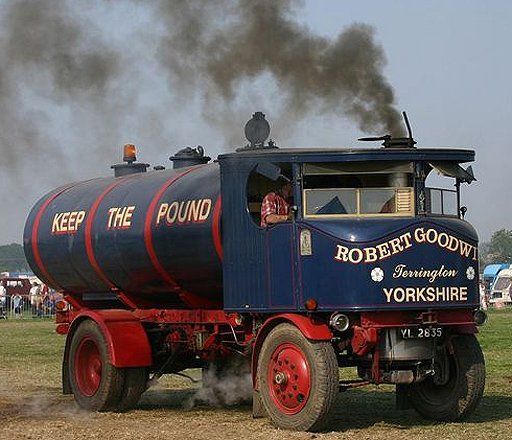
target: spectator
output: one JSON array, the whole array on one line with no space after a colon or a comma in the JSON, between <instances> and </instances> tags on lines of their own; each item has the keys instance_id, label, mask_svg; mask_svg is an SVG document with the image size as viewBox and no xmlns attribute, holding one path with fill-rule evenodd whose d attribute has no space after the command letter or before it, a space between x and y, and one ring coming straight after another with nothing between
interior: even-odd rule
<instances>
[{"instance_id":1,"label":"spectator","mask_svg":"<svg viewBox=\"0 0 512 440\"><path fill-rule=\"evenodd\" d=\"M43 313L43 300L42 289L42 285L37 285L38 288L36 292L35 299L36 317L41 318Z\"/></svg>"},{"instance_id":2,"label":"spectator","mask_svg":"<svg viewBox=\"0 0 512 440\"><path fill-rule=\"evenodd\" d=\"M7 318L6 313L6 304L7 300L6 295L6 290L2 283L0 283L0 319L5 319Z\"/></svg>"},{"instance_id":3,"label":"spectator","mask_svg":"<svg viewBox=\"0 0 512 440\"><path fill-rule=\"evenodd\" d=\"M33 318L38 317L40 316L41 300L41 288L35 281L33 284L32 282L32 287L30 290L29 297L31 306L32 316Z\"/></svg>"},{"instance_id":4,"label":"spectator","mask_svg":"<svg viewBox=\"0 0 512 440\"><path fill-rule=\"evenodd\" d=\"M483 310L487 310L488 308L488 304L486 291L484 282L480 281L479 286L480 302L480 306Z\"/></svg>"},{"instance_id":5,"label":"spectator","mask_svg":"<svg viewBox=\"0 0 512 440\"><path fill-rule=\"evenodd\" d=\"M22 318L23 316L22 303L23 305L23 299L19 293L16 293L12 299L12 306L14 310L15 319L16 318Z\"/></svg>"}]
</instances>

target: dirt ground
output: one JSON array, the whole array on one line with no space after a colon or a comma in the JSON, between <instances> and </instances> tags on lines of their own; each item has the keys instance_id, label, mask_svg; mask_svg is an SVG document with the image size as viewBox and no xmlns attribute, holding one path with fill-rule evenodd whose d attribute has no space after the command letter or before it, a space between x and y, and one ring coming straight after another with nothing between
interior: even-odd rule
<instances>
[{"instance_id":1,"label":"dirt ground","mask_svg":"<svg viewBox=\"0 0 512 440\"><path fill-rule=\"evenodd\" d=\"M317 434L284 431L274 428L267 419L253 419L249 405L220 408L204 403L190 407L198 385L190 386L185 379L177 377L165 378L157 388L146 392L136 410L121 414L107 413L86 413L75 406L72 396L63 396L60 392L60 367L63 339L54 334L52 322L0 322L0 439L150 439L203 439L207 440L252 439L418 439L509 439L512 428L512 350L509 343L512 313L499 315L481 337L489 373L485 398L475 414L467 422L451 424L430 422L422 419L412 411L398 411L394 409L394 394L391 387L374 387L354 390L340 394L337 404L337 410L329 432ZM198 372L193 370L192 375L198 376Z\"/></svg>"}]
</instances>

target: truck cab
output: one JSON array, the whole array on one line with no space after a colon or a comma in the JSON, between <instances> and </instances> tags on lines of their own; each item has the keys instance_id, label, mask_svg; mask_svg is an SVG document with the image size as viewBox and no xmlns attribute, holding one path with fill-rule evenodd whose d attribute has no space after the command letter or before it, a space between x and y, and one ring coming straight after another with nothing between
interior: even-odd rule
<instances>
[{"instance_id":1,"label":"truck cab","mask_svg":"<svg viewBox=\"0 0 512 440\"><path fill-rule=\"evenodd\" d=\"M241 151L219 157L223 206L224 262L224 297L226 309L240 312L299 311L306 312L308 301L316 304L315 311L385 310L467 308L478 307L478 287L477 234L471 225L462 218L466 208L461 205L460 183L475 179L459 164L474 160L474 152L467 150L452 150L401 148L374 149L266 149ZM293 198L289 201L293 214L291 220L266 227L261 226L261 203L266 194L276 190L281 175L293 183ZM426 182L430 174L436 172L452 180L452 188L427 187Z\"/></svg>"}]
</instances>

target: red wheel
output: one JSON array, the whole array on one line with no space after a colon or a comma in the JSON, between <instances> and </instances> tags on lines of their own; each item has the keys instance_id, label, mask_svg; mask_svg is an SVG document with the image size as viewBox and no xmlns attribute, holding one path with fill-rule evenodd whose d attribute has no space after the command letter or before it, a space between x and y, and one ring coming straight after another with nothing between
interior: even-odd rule
<instances>
[{"instance_id":1,"label":"red wheel","mask_svg":"<svg viewBox=\"0 0 512 440\"><path fill-rule=\"evenodd\" d=\"M311 385L311 379L310 368L306 357L299 347L291 343L285 343L280 345L276 348L271 356L268 366L268 375L267 382L270 388L270 395L275 405L285 414L296 414L302 410L306 404L310 395Z\"/></svg>"},{"instance_id":2,"label":"red wheel","mask_svg":"<svg viewBox=\"0 0 512 440\"><path fill-rule=\"evenodd\" d=\"M290 324L284 323L278 325L265 337L258 360L257 385L263 406L275 425L285 429L317 431L324 429L330 418L338 391L339 383L337 359L333 348L330 342L319 342L307 340L297 328Z\"/></svg>"},{"instance_id":3,"label":"red wheel","mask_svg":"<svg viewBox=\"0 0 512 440\"><path fill-rule=\"evenodd\" d=\"M80 391L84 396L91 397L98 391L101 382L102 370L102 361L100 351L96 342L96 341L91 338L85 338L81 340L75 353L75 357L74 362L75 368L74 372L77 385Z\"/></svg>"},{"instance_id":4,"label":"red wheel","mask_svg":"<svg viewBox=\"0 0 512 440\"><path fill-rule=\"evenodd\" d=\"M74 397L79 406L85 409L93 411L125 411L135 406L141 395L145 391L148 374L146 368L117 368L110 363L106 340L101 330L93 320L84 320L78 327L72 336L69 347L69 358L67 374Z\"/></svg>"},{"instance_id":5,"label":"red wheel","mask_svg":"<svg viewBox=\"0 0 512 440\"><path fill-rule=\"evenodd\" d=\"M114 367L110 363L107 346L104 335L96 323L91 320L84 320L78 327L72 336L69 349L68 376L70 380L71 390L77 403L84 409L95 411L117 410L121 401L125 379L125 370Z\"/></svg>"}]
</instances>

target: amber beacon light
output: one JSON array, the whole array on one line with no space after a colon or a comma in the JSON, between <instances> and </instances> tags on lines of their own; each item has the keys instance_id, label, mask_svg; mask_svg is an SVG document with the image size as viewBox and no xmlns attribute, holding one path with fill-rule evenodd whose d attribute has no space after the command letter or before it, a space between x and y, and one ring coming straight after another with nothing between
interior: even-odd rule
<instances>
[{"instance_id":1,"label":"amber beacon light","mask_svg":"<svg viewBox=\"0 0 512 440\"><path fill-rule=\"evenodd\" d=\"M123 161L130 163L135 162L136 160L136 148L134 144L129 144L129 143L124 145L123 154Z\"/></svg>"}]
</instances>

